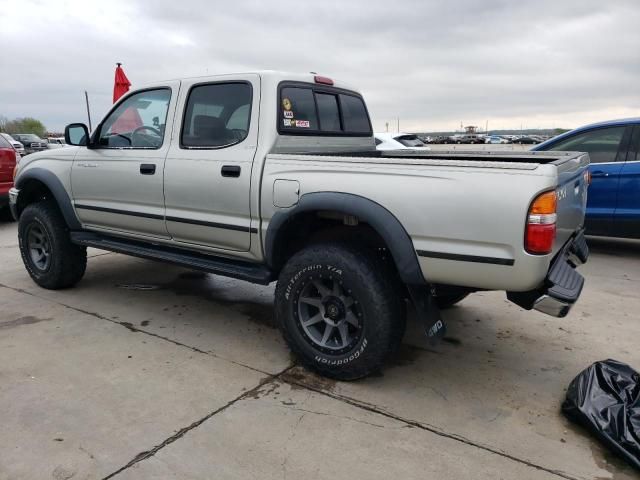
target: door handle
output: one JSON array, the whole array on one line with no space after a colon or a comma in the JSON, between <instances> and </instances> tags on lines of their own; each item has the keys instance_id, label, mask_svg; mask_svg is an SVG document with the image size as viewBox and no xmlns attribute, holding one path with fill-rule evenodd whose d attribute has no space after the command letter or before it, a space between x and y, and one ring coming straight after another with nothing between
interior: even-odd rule
<instances>
[{"instance_id":1,"label":"door handle","mask_svg":"<svg viewBox=\"0 0 640 480\"><path fill-rule=\"evenodd\" d=\"M156 169L156 165L154 164L140 164L140 173L144 175L151 175L155 174Z\"/></svg>"},{"instance_id":2,"label":"door handle","mask_svg":"<svg viewBox=\"0 0 640 480\"><path fill-rule=\"evenodd\" d=\"M241 167L236 165L224 165L221 169L221 173L223 177L239 177L241 172Z\"/></svg>"},{"instance_id":3,"label":"door handle","mask_svg":"<svg viewBox=\"0 0 640 480\"><path fill-rule=\"evenodd\" d=\"M608 177L609 175L610 174L603 171L593 171L591 175L592 178L597 178Z\"/></svg>"}]
</instances>

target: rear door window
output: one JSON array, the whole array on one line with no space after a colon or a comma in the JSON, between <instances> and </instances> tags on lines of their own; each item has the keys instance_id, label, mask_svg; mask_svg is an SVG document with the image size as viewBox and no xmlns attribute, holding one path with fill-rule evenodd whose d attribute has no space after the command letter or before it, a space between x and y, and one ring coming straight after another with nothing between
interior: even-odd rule
<instances>
[{"instance_id":1,"label":"rear door window","mask_svg":"<svg viewBox=\"0 0 640 480\"><path fill-rule=\"evenodd\" d=\"M181 148L220 148L232 146L243 141L248 135L251 113L252 89L250 84L242 82L234 82L232 83L218 83L197 85L192 88L189 94L186 106L181 135Z\"/></svg>"}]
</instances>

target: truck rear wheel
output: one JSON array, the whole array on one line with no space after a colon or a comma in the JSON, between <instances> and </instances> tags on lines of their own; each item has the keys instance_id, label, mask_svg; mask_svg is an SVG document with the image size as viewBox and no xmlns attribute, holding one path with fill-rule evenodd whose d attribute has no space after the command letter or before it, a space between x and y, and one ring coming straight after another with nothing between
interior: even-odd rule
<instances>
[{"instance_id":1,"label":"truck rear wheel","mask_svg":"<svg viewBox=\"0 0 640 480\"><path fill-rule=\"evenodd\" d=\"M39 286L49 289L61 289L73 286L83 277L86 267L86 247L79 246L72 243L65 221L56 204L48 199L40 202L28 205L20 216L18 227L19 244L22 258L26 269L31 277Z\"/></svg>"},{"instance_id":2,"label":"truck rear wheel","mask_svg":"<svg viewBox=\"0 0 640 480\"><path fill-rule=\"evenodd\" d=\"M286 342L304 365L323 375L341 380L352 380L366 376L380 368L388 354L397 348L397 343L401 341L404 325L404 310L402 300L392 282L388 279L373 253L340 243L310 245L292 257L281 271L276 290L276 315Z\"/></svg>"}]
</instances>

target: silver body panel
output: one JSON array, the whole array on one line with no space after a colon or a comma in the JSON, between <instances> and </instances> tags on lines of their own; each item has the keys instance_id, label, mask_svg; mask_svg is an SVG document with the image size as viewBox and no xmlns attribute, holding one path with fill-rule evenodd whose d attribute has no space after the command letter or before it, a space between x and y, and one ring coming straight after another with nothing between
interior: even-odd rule
<instances>
[{"instance_id":1,"label":"silver body panel","mask_svg":"<svg viewBox=\"0 0 640 480\"><path fill-rule=\"evenodd\" d=\"M274 155L267 156L264 171L263 185L273 185L278 179L298 180L301 195L323 191L352 193L368 198L383 206L398 218L410 236L416 250L460 256L484 257L513 260L513 266L418 256L424 277L431 282L494 290L526 291L538 287L548 271L551 260L569 238L583 223L586 199L583 173L588 164L588 155L568 154L565 160L547 164L511 162L426 159L394 158L331 157L307 155ZM529 205L538 194L577 181L580 187L577 195L573 189L559 202L558 219L558 234L552 255L529 255L524 249L524 231ZM263 227L279 209L273 207L270 188L263 188Z\"/></svg>"}]
</instances>

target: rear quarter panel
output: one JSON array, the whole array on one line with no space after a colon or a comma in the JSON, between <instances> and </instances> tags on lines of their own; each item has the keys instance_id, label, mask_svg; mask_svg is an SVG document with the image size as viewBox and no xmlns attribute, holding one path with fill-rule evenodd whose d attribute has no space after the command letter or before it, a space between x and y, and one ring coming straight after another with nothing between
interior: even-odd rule
<instances>
[{"instance_id":1,"label":"rear quarter panel","mask_svg":"<svg viewBox=\"0 0 640 480\"><path fill-rule=\"evenodd\" d=\"M300 195L313 192L330 191L356 194L377 202L398 218L409 234L417 251L507 259L513 259L513 265L502 265L419 256L419 262L426 279L431 282L489 289L523 291L537 287L545 277L552 255L534 256L524 252L524 228L530 203L538 193L557 187L558 175L556 166L531 163L470 162L447 160L404 160L397 164L385 159L284 155L272 154L266 158L261 195L261 209L264 235L269 221L277 210L273 200L273 183L277 180L297 180L300 185Z\"/></svg>"}]
</instances>

